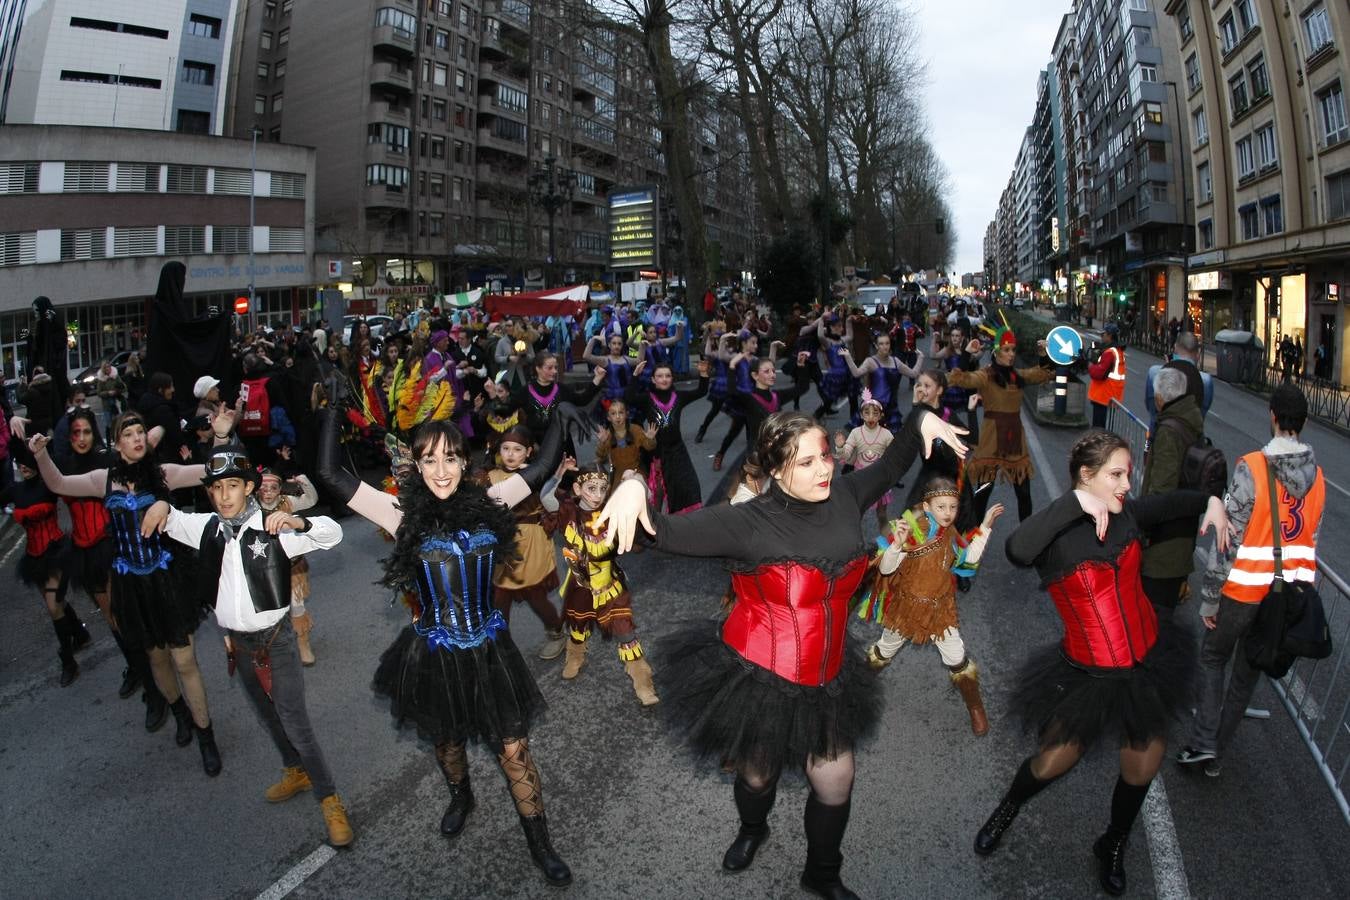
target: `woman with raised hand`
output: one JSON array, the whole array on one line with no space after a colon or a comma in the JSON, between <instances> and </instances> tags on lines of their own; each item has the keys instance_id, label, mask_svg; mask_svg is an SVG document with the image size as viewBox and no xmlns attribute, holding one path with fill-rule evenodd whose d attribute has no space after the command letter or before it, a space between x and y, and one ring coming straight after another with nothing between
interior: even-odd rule
<instances>
[{"instance_id":1,"label":"woman with raised hand","mask_svg":"<svg viewBox=\"0 0 1350 900\"><path fill-rule=\"evenodd\" d=\"M721 504L676 516L650 510L643 484L633 479L622 483L601 514L627 550L640 524L656 548L680 555L726 558L732 564L734 604L720 630L702 622L666 639L660 691L667 714L700 756L734 766L737 776L733 793L742 826L722 859L727 871L748 869L766 835L780 773L784 768L803 769L812 789L806 804L807 858L800 885L818 896L838 900L855 897L841 881L842 841L849 815L856 743L875 729L882 699L858 649L844 649L848 601L863 579L869 557L860 519L912 464L920 449L941 438L958 452L965 452L957 430L926 411L910 417L883 456L870 467L837 477L826 431L815 419L797 412L780 411L766 417L748 465L770 481L765 492L739 505Z\"/></svg>"},{"instance_id":2,"label":"woman with raised hand","mask_svg":"<svg viewBox=\"0 0 1350 900\"><path fill-rule=\"evenodd\" d=\"M449 421L424 422L412 436L413 469L400 478L397 497L378 490L340 468L336 414L322 410L319 479L356 513L394 535L394 548L384 562L383 584L411 598L412 620L383 655L374 679L374 690L388 697L399 725L410 723L431 742L450 791L450 802L439 824L443 835L458 835L475 805L469 779L465 744L477 740L495 749L535 863L552 886L571 884L571 871L552 846L544 812L541 777L529 750L529 727L545 702L493 599L494 566L515 558L517 524L510 508L537 493L561 461L564 430L570 425L585 429L574 405L559 404L538 453L527 466L485 489L465 477L468 451L463 434Z\"/></svg>"}]
</instances>

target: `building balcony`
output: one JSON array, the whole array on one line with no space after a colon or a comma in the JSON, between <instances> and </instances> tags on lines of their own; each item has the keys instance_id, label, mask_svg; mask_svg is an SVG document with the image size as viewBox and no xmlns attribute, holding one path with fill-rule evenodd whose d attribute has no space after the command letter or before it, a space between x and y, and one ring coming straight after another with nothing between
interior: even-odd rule
<instances>
[{"instance_id":1,"label":"building balcony","mask_svg":"<svg viewBox=\"0 0 1350 900\"><path fill-rule=\"evenodd\" d=\"M505 116L521 122L526 122L528 118L527 111L499 104L495 95L491 94L480 94L478 98L478 111L480 116Z\"/></svg>"},{"instance_id":2,"label":"building balcony","mask_svg":"<svg viewBox=\"0 0 1350 900\"><path fill-rule=\"evenodd\" d=\"M491 129L482 128L478 129L478 145L480 149L488 149L497 150L522 157L527 156L527 148L524 141L516 141L497 136Z\"/></svg>"},{"instance_id":3,"label":"building balcony","mask_svg":"<svg viewBox=\"0 0 1350 900\"><path fill-rule=\"evenodd\" d=\"M388 122L403 124L409 122L409 108L405 106L395 106L385 101L373 101L368 104L367 113L367 123Z\"/></svg>"},{"instance_id":4,"label":"building balcony","mask_svg":"<svg viewBox=\"0 0 1350 900\"><path fill-rule=\"evenodd\" d=\"M376 27L373 32L372 39L373 46L398 55L410 57L414 55L415 49L414 34L397 29L391 25L382 25Z\"/></svg>"},{"instance_id":5,"label":"building balcony","mask_svg":"<svg viewBox=\"0 0 1350 900\"><path fill-rule=\"evenodd\" d=\"M530 30L530 17L531 13L529 4L520 0L486 0L483 6L483 15L497 19L503 26L514 30L528 37Z\"/></svg>"},{"instance_id":6,"label":"building balcony","mask_svg":"<svg viewBox=\"0 0 1350 900\"><path fill-rule=\"evenodd\" d=\"M509 62L486 64L480 67L479 78L480 84L499 83L507 85L527 93L529 92L528 74L517 73Z\"/></svg>"},{"instance_id":7,"label":"building balcony","mask_svg":"<svg viewBox=\"0 0 1350 900\"><path fill-rule=\"evenodd\" d=\"M366 147L365 160L367 164L379 164L400 166L407 167L409 159L408 149L404 147L394 148L380 140L380 142L368 143Z\"/></svg>"},{"instance_id":8,"label":"building balcony","mask_svg":"<svg viewBox=\"0 0 1350 900\"><path fill-rule=\"evenodd\" d=\"M364 207L370 208L406 209L409 204L409 193L404 189L392 189L382 183L373 185L366 185L363 190L362 201Z\"/></svg>"},{"instance_id":9,"label":"building balcony","mask_svg":"<svg viewBox=\"0 0 1350 900\"><path fill-rule=\"evenodd\" d=\"M527 184L527 175L524 169L513 169L502 166L495 166L483 164L478 164L475 168L475 177L480 187L485 186L518 190L523 190Z\"/></svg>"},{"instance_id":10,"label":"building balcony","mask_svg":"<svg viewBox=\"0 0 1350 900\"><path fill-rule=\"evenodd\" d=\"M371 86L410 94L412 85L412 72L407 69L401 69L389 62L378 62L372 65L371 74Z\"/></svg>"}]
</instances>

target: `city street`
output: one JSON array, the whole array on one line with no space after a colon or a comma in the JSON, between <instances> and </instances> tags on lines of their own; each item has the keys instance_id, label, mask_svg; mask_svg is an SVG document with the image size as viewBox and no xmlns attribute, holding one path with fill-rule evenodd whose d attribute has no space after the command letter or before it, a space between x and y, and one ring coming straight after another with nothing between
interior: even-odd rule
<instances>
[{"instance_id":1,"label":"city street","mask_svg":"<svg viewBox=\"0 0 1350 900\"><path fill-rule=\"evenodd\" d=\"M346 851L328 849L318 805L308 794L274 807L261 794L280 774L280 761L237 685L227 677L219 631L211 620L197 634L224 772L214 780L203 775L196 746L174 747L172 726L149 736L139 700L116 699L122 659L88 598L73 598L96 639L81 655L80 680L62 691L52 632L36 595L7 591L7 625L0 640L0 768L6 813L0 821L6 897L240 897L557 897L532 864L493 754L479 747L469 753L477 804L462 835L447 841L437 829L447 792L428 745L394 728L386 705L368 689L379 655L407 618L375 582L387 544L371 525L353 516L338 550L311 555L317 665L306 671L310 712L358 836ZM1011 680L1030 649L1057 639L1058 619L1032 572L1011 567L1001 548L1016 519L1012 511L999 522L972 592L960 595L963 637L982 670L993 730L985 739L972 738L965 710L933 648L908 649L883 675L888 705L879 738L859 751L844 881L863 897L1090 897L1100 895L1090 845L1105 827L1117 762L1105 746L1027 806L995 855L981 859L971 851L972 838L1035 743L1005 716ZM776 898L805 896L796 884L806 847L800 819L807 788L799 776L785 779L770 821L773 831L751 870L732 876L720 869L721 855L737 830L729 776L690 761L662 726L660 708L641 709L611 644L596 644L579 679L563 683L559 664L533 658L543 629L527 609L516 608L512 629L549 702L548 714L531 735L555 846L576 874L570 896L592 898ZM1284 709L1264 683L1253 702L1272 711L1269 720L1245 722L1217 779L1165 763L1127 851L1130 897L1339 897L1350 880L1347 826ZM726 578L722 565L646 552L624 560L633 583L638 631L659 668L662 639L682 620L702 618L713 628ZM1319 556L1350 571L1350 458L1344 436L1311 423L1303 435L1315 447L1330 487ZM1265 401L1218 382L1207 431L1232 462L1269 438ZM1067 487L1066 454L1078 431L1028 427L1037 469L1032 497L1040 507ZM701 402L683 418L706 496L714 482L709 459L727 424L723 417L699 446L691 441L705 408ZM1140 414L1148 356L1131 350L1126 401ZM10 530L0 560L13 567L19 535ZM1194 602L1178 615L1192 632L1199 630ZM1011 490L999 486L995 498L1015 509ZM852 623L859 639L873 638L872 626Z\"/></svg>"}]
</instances>

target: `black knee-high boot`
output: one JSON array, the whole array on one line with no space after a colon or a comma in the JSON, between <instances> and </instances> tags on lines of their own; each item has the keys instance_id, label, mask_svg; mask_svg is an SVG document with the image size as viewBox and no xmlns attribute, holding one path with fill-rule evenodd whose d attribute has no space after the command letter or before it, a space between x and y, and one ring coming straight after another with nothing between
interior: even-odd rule
<instances>
[{"instance_id":1,"label":"black knee-high boot","mask_svg":"<svg viewBox=\"0 0 1350 900\"><path fill-rule=\"evenodd\" d=\"M832 806L822 803L813 791L807 797L804 822L807 841L807 861L799 883L805 890L828 900L858 900L857 896L842 883L840 876L843 858L841 848L851 809L851 797L842 804Z\"/></svg>"},{"instance_id":2,"label":"black knee-high boot","mask_svg":"<svg viewBox=\"0 0 1350 900\"><path fill-rule=\"evenodd\" d=\"M1031 770L1032 757L1027 757L1017 771L1011 786L1001 802L977 834L974 846L975 852L980 855L988 855L995 850L1002 836L1020 811L1021 806L1051 783L1055 779L1043 780L1036 777Z\"/></svg>"},{"instance_id":3,"label":"black knee-high boot","mask_svg":"<svg viewBox=\"0 0 1350 900\"><path fill-rule=\"evenodd\" d=\"M724 855L723 864L724 869L735 872L743 871L752 864L758 848L770 833L767 818L775 802L778 779L774 778L763 789L756 791L738 775L734 783L733 794L740 822L740 828L737 836Z\"/></svg>"},{"instance_id":4,"label":"black knee-high boot","mask_svg":"<svg viewBox=\"0 0 1350 900\"><path fill-rule=\"evenodd\" d=\"M80 651L92 642L92 638L86 626L69 602L63 599L61 601L65 617L72 623L73 650Z\"/></svg>"},{"instance_id":5,"label":"black knee-high boot","mask_svg":"<svg viewBox=\"0 0 1350 900\"><path fill-rule=\"evenodd\" d=\"M75 681L79 674L80 670L74 655L76 628L76 620L71 616L65 615L60 618L52 620L53 627L59 642L59 657L62 669L60 679L60 687L67 687Z\"/></svg>"},{"instance_id":6,"label":"black knee-high boot","mask_svg":"<svg viewBox=\"0 0 1350 900\"><path fill-rule=\"evenodd\" d=\"M126 666L122 674L122 681L118 691L119 698L125 699L130 697L141 686L143 673L140 664L135 660L135 655L127 646L119 631L114 629L112 635L119 650L123 655Z\"/></svg>"},{"instance_id":7,"label":"black knee-high boot","mask_svg":"<svg viewBox=\"0 0 1350 900\"><path fill-rule=\"evenodd\" d=\"M1126 876L1123 865L1126 845L1134 822L1144 802L1151 784L1131 785L1119 776L1112 796L1110 824L1106 832L1095 843L1093 849L1099 864L1099 880L1102 887L1108 894L1119 895L1126 891Z\"/></svg>"}]
</instances>

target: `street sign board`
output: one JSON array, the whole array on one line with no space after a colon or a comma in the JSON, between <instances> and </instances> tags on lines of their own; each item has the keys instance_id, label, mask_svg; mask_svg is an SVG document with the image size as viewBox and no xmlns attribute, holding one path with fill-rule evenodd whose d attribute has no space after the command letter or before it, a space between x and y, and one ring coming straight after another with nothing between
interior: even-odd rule
<instances>
[{"instance_id":1,"label":"street sign board","mask_svg":"<svg viewBox=\"0 0 1350 900\"><path fill-rule=\"evenodd\" d=\"M615 271L658 267L659 263L659 232L658 225L660 212L659 193L656 187L633 187L617 189L608 195L609 213L610 262L609 268Z\"/></svg>"},{"instance_id":2,"label":"street sign board","mask_svg":"<svg viewBox=\"0 0 1350 900\"><path fill-rule=\"evenodd\" d=\"M1071 365L1079 356L1083 346L1083 340L1080 334L1070 326L1060 325L1051 330L1046 337L1046 352L1051 361L1058 365Z\"/></svg>"}]
</instances>

